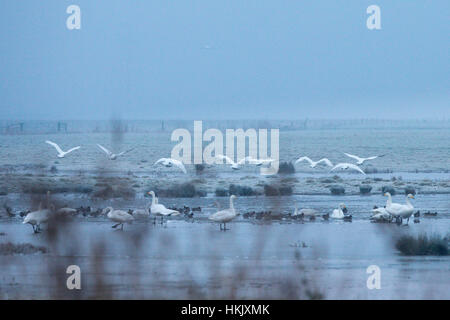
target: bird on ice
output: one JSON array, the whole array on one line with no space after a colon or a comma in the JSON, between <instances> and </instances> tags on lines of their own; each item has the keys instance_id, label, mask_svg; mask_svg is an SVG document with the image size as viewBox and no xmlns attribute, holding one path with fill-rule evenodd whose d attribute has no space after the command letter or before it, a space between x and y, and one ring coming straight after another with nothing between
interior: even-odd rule
<instances>
[{"instance_id":1,"label":"bird on ice","mask_svg":"<svg viewBox=\"0 0 450 320\"><path fill-rule=\"evenodd\" d=\"M158 160L157 160L154 165L161 164L164 166L169 168L174 166L179 168L180 169L185 173L187 173L186 169L184 165L181 161L175 159L169 158L162 158Z\"/></svg>"},{"instance_id":2,"label":"bird on ice","mask_svg":"<svg viewBox=\"0 0 450 320\"><path fill-rule=\"evenodd\" d=\"M356 163L359 165L363 164L365 161L372 160L376 159L376 158L385 156L386 155L373 156L365 158L364 158L354 155L346 153L343 153L347 156L356 160L358 161Z\"/></svg>"},{"instance_id":3,"label":"bird on ice","mask_svg":"<svg viewBox=\"0 0 450 320\"><path fill-rule=\"evenodd\" d=\"M134 149L131 149L127 150L117 154L115 154L110 151L101 145L99 144L97 144L98 147L106 153L110 160L116 160L117 158L118 157L124 155Z\"/></svg>"},{"instance_id":4,"label":"bird on ice","mask_svg":"<svg viewBox=\"0 0 450 320\"><path fill-rule=\"evenodd\" d=\"M57 151L58 152L57 157L60 158L64 158L65 156L73 151L80 149L80 146L78 146L68 150L69 151L63 151L59 146L59 145L51 141L47 140L46 143L54 147Z\"/></svg>"},{"instance_id":5,"label":"bird on ice","mask_svg":"<svg viewBox=\"0 0 450 320\"><path fill-rule=\"evenodd\" d=\"M330 172L338 169L345 170L351 169L359 172L365 175L366 175L364 171L359 167L356 165L348 163L339 163L330 170Z\"/></svg>"},{"instance_id":6,"label":"bird on ice","mask_svg":"<svg viewBox=\"0 0 450 320\"><path fill-rule=\"evenodd\" d=\"M300 162L305 161L309 162L311 168L313 168L315 167L319 164L323 163L328 166L333 167L333 165L332 163L329 159L325 158L315 161L312 160L308 157L307 156L303 156L296 160L295 163L296 164Z\"/></svg>"}]
</instances>

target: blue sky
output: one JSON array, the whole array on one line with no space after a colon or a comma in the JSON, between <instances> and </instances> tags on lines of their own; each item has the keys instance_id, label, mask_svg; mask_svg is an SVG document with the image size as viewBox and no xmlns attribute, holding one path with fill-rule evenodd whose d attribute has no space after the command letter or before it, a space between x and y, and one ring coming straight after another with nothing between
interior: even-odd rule
<instances>
[{"instance_id":1,"label":"blue sky","mask_svg":"<svg viewBox=\"0 0 450 320\"><path fill-rule=\"evenodd\" d=\"M99 1L71 0L23 1L3 0L0 4L0 119L109 119L116 116L125 119L243 119L360 118L450 118L449 66L450 1L357 1L269 1L265 0L189 1ZM382 30L371 31L366 28L366 8L372 4L380 5ZM71 3L81 7L81 30L66 29L67 8Z\"/></svg>"}]
</instances>

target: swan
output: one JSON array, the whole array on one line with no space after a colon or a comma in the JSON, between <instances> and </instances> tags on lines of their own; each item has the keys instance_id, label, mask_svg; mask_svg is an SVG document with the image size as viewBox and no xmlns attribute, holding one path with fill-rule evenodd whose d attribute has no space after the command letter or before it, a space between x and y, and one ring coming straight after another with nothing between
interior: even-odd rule
<instances>
[{"instance_id":1,"label":"swan","mask_svg":"<svg viewBox=\"0 0 450 320\"><path fill-rule=\"evenodd\" d=\"M311 220L315 220L315 217L319 215L318 211L314 209L306 208L299 210L299 214L301 215L302 219L303 217L307 217Z\"/></svg>"},{"instance_id":2,"label":"swan","mask_svg":"<svg viewBox=\"0 0 450 320\"><path fill-rule=\"evenodd\" d=\"M182 170L185 173L187 173L185 167L181 161L175 159L169 158L162 158L158 160L157 160L154 165L161 164L165 166L166 167L170 167L175 166Z\"/></svg>"},{"instance_id":3,"label":"swan","mask_svg":"<svg viewBox=\"0 0 450 320\"><path fill-rule=\"evenodd\" d=\"M64 207L59 209L55 212L58 214L65 215L75 215L79 212L75 209L66 207Z\"/></svg>"},{"instance_id":4,"label":"swan","mask_svg":"<svg viewBox=\"0 0 450 320\"><path fill-rule=\"evenodd\" d=\"M372 215L370 218L370 220L379 221L389 221L391 220L391 216L389 212L387 211L385 207L380 207L382 208L374 208L372 211Z\"/></svg>"},{"instance_id":5,"label":"swan","mask_svg":"<svg viewBox=\"0 0 450 320\"><path fill-rule=\"evenodd\" d=\"M332 214L330 216L331 218L338 219L344 219L345 215L344 213L347 211L346 207L344 203L340 203L338 208L333 210Z\"/></svg>"},{"instance_id":6,"label":"swan","mask_svg":"<svg viewBox=\"0 0 450 320\"><path fill-rule=\"evenodd\" d=\"M237 197L235 195L231 195L230 198L230 208L228 209L221 210L215 213L208 217L208 219L220 223L220 230L221 230L225 231L229 229L226 228L226 223L229 222L234 219L237 215L233 204L233 200ZM223 223L224 227L222 229L222 225Z\"/></svg>"},{"instance_id":7,"label":"swan","mask_svg":"<svg viewBox=\"0 0 450 320\"><path fill-rule=\"evenodd\" d=\"M270 158L264 159L256 159L249 156L250 157L246 157L244 161L248 161L249 164L255 165L259 167L260 166L268 166L273 162L276 160Z\"/></svg>"},{"instance_id":8,"label":"swan","mask_svg":"<svg viewBox=\"0 0 450 320\"><path fill-rule=\"evenodd\" d=\"M106 213L107 211L107 217L114 222L116 222L116 224L112 226L112 228L116 228L121 225L121 230L123 230L123 227L124 223L131 223L134 219L134 217L130 214L122 210L115 210L111 207L106 207L103 212Z\"/></svg>"},{"instance_id":9,"label":"swan","mask_svg":"<svg viewBox=\"0 0 450 320\"><path fill-rule=\"evenodd\" d=\"M152 214L159 215L161 216L161 222L163 222L163 220L164 216L179 215L180 213L179 211L168 209L163 205L159 204L158 200L155 195L154 191L151 191L147 193L152 196L152 202L150 208Z\"/></svg>"},{"instance_id":10,"label":"swan","mask_svg":"<svg viewBox=\"0 0 450 320\"><path fill-rule=\"evenodd\" d=\"M358 156L346 153L343 153L347 156L356 160L357 160L357 164L359 165L363 164L366 161L376 159L376 158L385 156L386 155L373 156L365 158L359 157Z\"/></svg>"},{"instance_id":11,"label":"swan","mask_svg":"<svg viewBox=\"0 0 450 320\"><path fill-rule=\"evenodd\" d=\"M356 165L348 163L340 163L336 165L330 170L330 172L335 170L340 169L344 170L351 169L355 170L365 175L366 175L364 171L359 167Z\"/></svg>"},{"instance_id":12,"label":"swan","mask_svg":"<svg viewBox=\"0 0 450 320\"><path fill-rule=\"evenodd\" d=\"M23 220L23 224L28 224L32 225L34 233L38 233L41 231L40 227L41 223L44 223L48 221L52 212L53 206L51 206L51 209L42 209L40 208L36 211L31 212L26 215Z\"/></svg>"},{"instance_id":13,"label":"swan","mask_svg":"<svg viewBox=\"0 0 450 320\"><path fill-rule=\"evenodd\" d=\"M67 151L63 151L59 146L59 145L51 141L47 140L46 143L54 147L57 151L58 152L57 157L60 158L64 158L65 156L73 151L80 149L81 147L79 146L72 148Z\"/></svg>"},{"instance_id":14,"label":"swan","mask_svg":"<svg viewBox=\"0 0 450 320\"><path fill-rule=\"evenodd\" d=\"M386 208L387 212L391 214L393 216L397 218L401 218L402 219L407 218L407 222L409 222L409 218L413 213L414 208L409 199L414 199L414 197L411 193L406 196L406 204L404 204L392 203L392 198L390 193L386 192L384 195L388 197Z\"/></svg>"},{"instance_id":15,"label":"swan","mask_svg":"<svg viewBox=\"0 0 450 320\"><path fill-rule=\"evenodd\" d=\"M241 165L243 165L247 159L248 158L244 158L238 161L239 162L234 162L230 157L223 155L217 155L216 158L218 158L222 160L225 160L226 163L231 165L231 168L234 170L239 170Z\"/></svg>"},{"instance_id":16,"label":"swan","mask_svg":"<svg viewBox=\"0 0 450 320\"><path fill-rule=\"evenodd\" d=\"M106 153L110 160L116 160L117 158L118 157L123 155L133 150L134 149L130 149L117 154L115 154L110 151L101 145L99 144L97 144L98 147Z\"/></svg>"},{"instance_id":17,"label":"swan","mask_svg":"<svg viewBox=\"0 0 450 320\"><path fill-rule=\"evenodd\" d=\"M295 163L296 164L300 162L305 161L309 162L311 168L315 168L318 164L323 163L328 166L333 167L333 165L332 163L329 159L325 158L315 161L312 160L308 157L307 156L303 156L296 160Z\"/></svg>"}]
</instances>

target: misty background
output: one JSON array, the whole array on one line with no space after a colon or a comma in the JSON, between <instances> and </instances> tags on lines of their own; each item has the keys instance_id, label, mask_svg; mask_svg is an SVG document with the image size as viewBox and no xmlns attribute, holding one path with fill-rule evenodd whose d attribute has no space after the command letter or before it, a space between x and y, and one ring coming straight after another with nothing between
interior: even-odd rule
<instances>
[{"instance_id":1,"label":"misty background","mask_svg":"<svg viewBox=\"0 0 450 320\"><path fill-rule=\"evenodd\" d=\"M450 116L449 99L449 27L450 2L446 1L298 1L238 0L216 1L110 1L104 2L80 0L24 1L5 0L0 3L0 120L107 120L113 118L144 120L171 119L298 119L311 118L446 119ZM66 25L66 9L71 3L81 7L81 30L67 30ZM381 30L368 30L366 26L366 8L373 3L381 7Z\"/></svg>"}]
</instances>

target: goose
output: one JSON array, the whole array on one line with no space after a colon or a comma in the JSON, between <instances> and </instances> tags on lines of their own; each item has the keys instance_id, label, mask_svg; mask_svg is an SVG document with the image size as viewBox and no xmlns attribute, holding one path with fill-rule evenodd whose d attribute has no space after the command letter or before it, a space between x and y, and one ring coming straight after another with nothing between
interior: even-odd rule
<instances>
[{"instance_id":1,"label":"goose","mask_svg":"<svg viewBox=\"0 0 450 320\"><path fill-rule=\"evenodd\" d=\"M239 170L241 165L243 165L247 159L248 158L244 158L238 161L239 162L234 162L230 157L223 155L217 155L216 158L218 158L222 160L225 160L226 163L231 165L231 168L234 170Z\"/></svg>"},{"instance_id":2,"label":"goose","mask_svg":"<svg viewBox=\"0 0 450 320\"><path fill-rule=\"evenodd\" d=\"M384 195L388 197L386 208L387 212L391 214L393 216L400 219L402 222L402 219L407 218L407 223L409 223L409 219L410 217L413 213L414 208L409 199L414 199L414 197L411 193L406 196L406 204L404 204L392 203L392 198L390 193L388 192L387 191Z\"/></svg>"},{"instance_id":3,"label":"goose","mask_svg":"<svg viewBox=\"0 0 450 320\"><path fill-rule=\"evenodd\" d=\"M347 156L356 160L358 161L356 163L359 165L363 164L366 161L376 159L376 158L385 156L386 155L381 155L373 156L365 158L359 157L358 156L346 153L343 153Z\"/></svg>"},{"instance_id":4,"label":"goose","mask_svg":"<svg viewBox=\"0 0 450 320\"><path fill-rule=\"evenodd\" d=\"M67 151L63 151L59 146L59 145L51 141L47 140L46 143L54 147L57 151L58 152L57 157L59 158L63 158L68 154L72 152L81 148L80 146L75 147L70 149Z\"/></svg>"},{"instance_id":5,"label":"goose","mask_svg":"<svg viewBox=\"0 0 450 320\"><path fill-rule=\"evenodd\" d=\"M158 160L157 160L154 165L161 164L169 168L175 166L182 170L184 173L188 173L187 172L184 165L181 161L175 159L169 158L162 158Z\"/></svg>"},{"instance_id":6,"label":"goose","mask_svg":"<svg viewBox=\"0 0 450 320\"><path fill-rule=\"evenodd\" d=\"M158 200L155 195L154 191L151 191L147 193L152 196L152 202L150 208L151 213L155 215L160 215L161 217L161 224L163 221L164 216L169 216L173 215L175 216L180 214L180 212L178 211L166 208L164 205L160 204Z\"/></svg>"},{"instance_id":7,"label":"goose","mask_svg":"<svg viewBox=\"0 0 450 320\"><path fill-rule=\"evenodd\" d=\"M234 219L237 215L236 211L233 204L233 200L237 197L235 195L231 195L230 198L230 208L228 209L221 210L209 216L208 219L213 221L215 222L219 222L220 230L222 231L230 230L226 228L226 223L229 222ZM222 229L222 225L223 223L224 227Z\"/></svg>"},{"instance_id":8,"label":"goose","mask_svg":"<svg viewBox=\"0 0 450 320\"><path fill-rule=\"evenodd\" d=\"M338 169L345 170L350 169L355 170L365 175L366 175L364 171L359 167L356 165L348 163L340 163L336 165L329 171L334 171Z\"/></svg>"},{"instance_id":9,"label":"goose","mask_svg":"<svg viewBox=\"0 0 450 320\"><path fill-rule=\"evenodd\" d=\"M345 215L345 211L346 213L347 211L346 207L344 203L340 203L338 208L333 210L331 215L330 216L331 218L336 219L344 219Z\"/></svg>"},{"instance_id":10,"label":"goose","mask_svg":"<svg viewBox=\"0 0 450 320\"><path fill-rule=\"evenodd\" d=\"M112 160L116 160L117 158L118 157L123 155L133 150L134 149L130 149L117 154L115 154L110 151L101 145L99 144L96 145L100 148L100 149L104 151L111 161Z\"/></svg>"},{"instance_id":11,"label":"goose","mask_svg":"<svg viewBox=\"0 0 450 320\"><path fill-rule=\"evenodd\" d=\"M295 163L296 164L303 161L307 161L310 165L311 168L314 168L319 164L323 163L328 166L333 167L333 165L331 161L329 159L325 158L315 161L311 160L309 157L305 156L303 156L296 160Z\"/></svg>"},{"instance_id":12,"label":"goose","mask_svg":"<svg viewBox=\"0 0 450 320\"><path fill-rule=\"evenodd\" d=\"M116 228L121 225L121 230L123 230L123 227L124 223L131 223L134 219L134 217L130 214L122 210L115 210L111 207L106 207L103 212L107 213L107 217L114 222L116 222L116 224L112 226L112 228Z\"/></svg>"}]
</instances>

